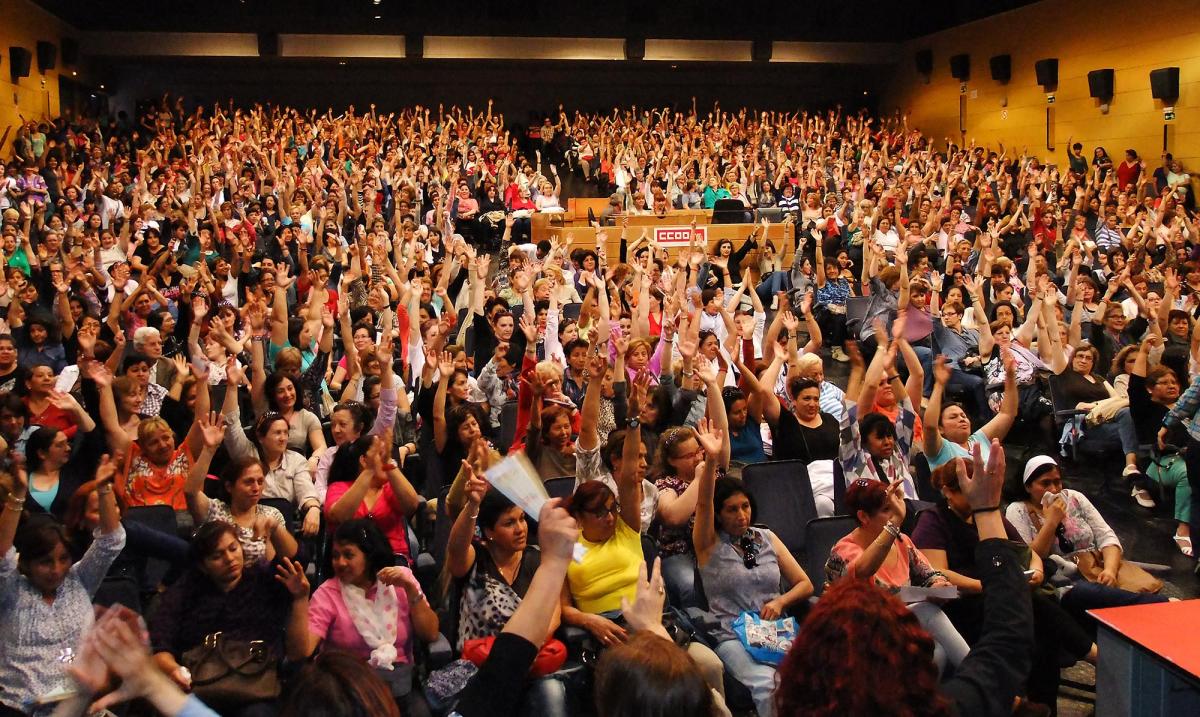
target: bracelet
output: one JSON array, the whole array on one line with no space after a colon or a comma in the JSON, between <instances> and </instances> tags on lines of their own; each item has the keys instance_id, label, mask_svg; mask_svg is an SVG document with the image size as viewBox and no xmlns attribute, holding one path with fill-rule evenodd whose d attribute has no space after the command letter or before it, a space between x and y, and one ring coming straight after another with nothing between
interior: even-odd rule
<instances>
[{"instance_id":1,"label":"bracelet","mask_svg":"<svg viewBox=\"0 0 1200 717\"><path fill-rule=\"evenodd\" d=\"M1001 509L1000 505L996 505L996 506L974 509L971 512L972 515L983 513L992 512L999 512Z\"/></svg>"},{"instance_id":2,"label":"bracelet","mask_svg":"<svg viewBox=\"0 0 1200 717\"><path fill-rule=\"evenodd\" d=\"M883 529L891 535L893 539L899 539L901 533L901 529L897 526L890 522L886 524Z\"/></svg>"},{"instance_id":3,"label":"bracelet","mask_svg":"<svg viewBox=\"0 0 1200 717\"><path fill-rule=\"evenodd\" d=\"M27 500L24 497L18 498L12 495L7 497L5 503L6 507L11 507L18 510L22 508Z\"/></svg>"},{"instance_id":4,"label":"bracelet","mask_svg":"<svg viewBox=\"0 0 1200 717\"><path fill-rule=\"evenodd\" d=\"M97 488L97 492L101 495L107 495L113 492L113 487L110 482L106 482Z\"/></svg>"}]
</instances>

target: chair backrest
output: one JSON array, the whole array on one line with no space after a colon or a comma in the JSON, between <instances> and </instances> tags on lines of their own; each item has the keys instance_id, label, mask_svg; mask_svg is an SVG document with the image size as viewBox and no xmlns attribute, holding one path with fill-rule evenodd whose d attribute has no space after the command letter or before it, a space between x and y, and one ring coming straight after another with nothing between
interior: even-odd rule
<instances>
[{"instance_id":1,"label":"chair backrest","mask_svg":"<svg viewBox=\"0 0 1200 717\"><path fill-rule=\"evenodd\" d=\"M871 297L866 296L864 297L851 297L847 300L846 311L846 325L848 332L852 335L857 334L861 327L862 322L864 321L871 302Z\"/></svg>"},{"instance_id":2,"label":"chair backrest","mask_svg":"<svg viewBox=\"0 0 1200 717\"><path fill-rule=\"evenodd\" d=\"M755 522L765 524L775 533L794 556L803 555L805 539L804 528L808 521L817 517L817 513L811 484L805 462L800 460L790 460L751 464L742 469L742 479L755 500L756 510Z\"/></svg>"},{"instance_id":3,"label":"chair backrest","mask_svg":"<svg viewBox=\"0 0 1200 717\"><path fill-rule=\"evenodd\" d=\"M578 321L580 315L582 304L577 302L574 302L563 305L561 311L562 317Z\"/></svg>"},{"instance_id":4,"label":"chair backrest","mask_svg":"<svg viewBox=\"0 0 1200 717\"><path fill-rule=\"evenodd\" d=\"M834 506L834 515L842 516L848 514L845 502L847 487L845 476L844 469L840 460L836 459L833 462Z\"/></svg>"},{"instance_id":5,"label":"chair backrest","mask_svg":"<svg viewBox=\"0 0 1200 717\"><path fill-rule=\"evenodd\" d=\"M1060 375L1050 374L1047 380L1049 391L1049 395L1053 408L1055 412L1074 409L1075 405L1070 403L1069 399L1060 382L1062 380ZM1061 418L1056 416L1056 422L1060 424L1063 422Z\"/></svg>"},{"instance_id":6,"label":"chair backrest","mask_svg":"<svg viewBox=\"0 0 1200 717\"><path fill-rule=\"evenodd\" d=\"M178 524L175 512L171 506L163 505L137 506L128 508L124 516L124 520L141 524L158 532L173 536L178 536ZM146 561L141 580L141 587L144 592L151 592L156 591L170 567L167 561L155 558L151 558Z\"/></svg>"},{"instance_id":7,"label":"chair backrest","mask_svg":"<svg viewBox=\"0 0 1200 717\"><path fill-rule=\"evenodd\" d=\"M501 455L507 454L514 441L517 428L517 412L518 406L517 401L506 401L501 408L500 425L496 448Z\"/></svg>"},{"instance_id":8,"label":"chair backrest","mask_svg":"<svg viewBox=\"0 0 1200 717\"><path fill-rule=\"evenodd\" d=\"M560 498L565 499L571 496L574 492L576 480L573 476L553 478L543 482L548 494L552 498Z\"/></svg>"},{"instance_id":9,"label":"chair backrest","mask_svg":"<svg viewBox=\"0 0 1200 717\"><path fill-rule=\"evenodd\" d=\"M524 310L524 305L520 303L511 306L509 310L512 315L514 326L519 330L520 321Z\"/></svg>"},{"instance_id":10,"label":"chair backrest","mask_svg":"<svg viewBox=\"0 0 1200 717\"><path fill-rule=\"evenodd\" d=\"M857 527L857 520L848 516L832 516L810 520L805 527L806 543L802 566L814 586L814 595L818 596L823 592L826 579L825 567L834 545Z\"/></svg>"},{"instance_id":11,"label":"chair backrest","mask_svg":"<svg viewBox=\"0 0 1200 717\"><path fill-rule=\"evenodd\" d=\"M767 207L763 208L759 208L756 213L759 221L766 219L773 223L781 222L783 217L783 211L778 207Z\"/></svg>"},{"instance_id":12,"label":"chair backrest","mask_svg":"<svg viewBox=\"0 0 1200 717\"><path fill-rule=\"evenodd\" d=\"M259 502L262 505L271 507L280 511L283 515L288 524L294 522L296 510L294 505L289 500L282 498L261 498Z\"/></svg>"},{"instance_id":13,"label":"chair backrest","mask_svg":"<svg viewBox=\"0 0 1200 717\"><path fill-rule=\"evenodd\" d=\"M912 458L913 478L920 501L934 502L938 499L938 492L931 484L931 468L927 458L923 453L915 453Z\"/></svg>"},{"instance_id":14,"label":"chair backrest","mask_svg":"<svg viewBox=\"0 0 1200 717\"><path fill-rule=\"evenodd\" d=\"M453 522L447 511L447 499L451 486L447 485L440 490L439 494L434 522L434 531L431 544L426 547L438 565L444 565L446 550Z\"/></svg>"}]
</instances>

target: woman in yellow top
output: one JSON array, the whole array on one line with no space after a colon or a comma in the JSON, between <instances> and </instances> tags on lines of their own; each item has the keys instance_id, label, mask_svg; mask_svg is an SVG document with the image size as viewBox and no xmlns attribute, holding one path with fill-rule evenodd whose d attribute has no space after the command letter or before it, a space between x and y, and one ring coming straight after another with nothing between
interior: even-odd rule
<instances>
[{"instance_id":1,"label":"woman in yellow top","mask_svg":"<svg viewBox=\"0 0 1200 717\"><path fill-rule=\"evenodd\" d=\"M622 614L635 600L639 578L639 567L644 561L640 538L642 487L647 468L646 451L638 421L630 420L629 425L610 433L603 450L608 456L620 450L620 463L614 462L612 480L616 487L616 495L604 479L588 480L579 485L565 506L581 528L579 543L587 550L581 560L569 565L561 596L562 623L586 629L603 648L627 641ZM602 382L584 375L588 387L583 401L580 435L575 449L578 461L601 448L597 427ZM691 642L685 649L699 667L708 685L724 698L723 668L717 655L703 643ZM647 399L648 377L640 376L631 385L627 416L636 417ZM608 334L606 327L599 335Z\"/></svg>"},{"instance_id":2,"label":"woman in yellow top","mask_svg":"<svg viewBox=\"0 0 1200 717\"><path fill-rule=\"evenodd\" d=\"M644 560L640 541L642 480L647 469L646 450L641 439L641 429L635 420L625 430L614 431L608 438L609 448L616 441L623 441L621 460L612 476L617 490L616 496L604 480L589 480L578 486L566 505L569 513L579 522L581 529L580 543L587 549L582 559L569 565L562 597L562 618L564 623L584 628L603 646L625 641L626 631L614 621L621 611L623 597L633 602L637 586L639 564ZM599 445L598 419L602 382L585 378L588 386L583 403L578 453L594 451ZM627 416L638 416L637 407L644 403L645 382L633 382Z\"/></svg>"}]
</instances>

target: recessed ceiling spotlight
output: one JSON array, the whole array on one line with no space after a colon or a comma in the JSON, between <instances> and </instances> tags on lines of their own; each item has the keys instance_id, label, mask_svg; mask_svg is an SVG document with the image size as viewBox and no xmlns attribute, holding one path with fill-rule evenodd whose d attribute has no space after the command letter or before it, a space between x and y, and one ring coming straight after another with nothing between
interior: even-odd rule
<instances>
[{"instance_id":1,"label":"recessed ceiling spotlight","mask_svg":"<svg viewBox=\"0 0 1200 717\"><path fill-rule=\"evenodd\" d=\"M381 4L382 0L373 0L373 4L377 6Z\"/></svg>"},{"instance_id":2,"label":"recessed ceiling spotlight","mask_svg":"<svg viewBox=\"0 0 1200 717\"><path fill-rule=\"evenodd\" d=\"M381 15L374 15L374 19L376 20L380 20L381 19Z\"/></svg>"}]
</instances>

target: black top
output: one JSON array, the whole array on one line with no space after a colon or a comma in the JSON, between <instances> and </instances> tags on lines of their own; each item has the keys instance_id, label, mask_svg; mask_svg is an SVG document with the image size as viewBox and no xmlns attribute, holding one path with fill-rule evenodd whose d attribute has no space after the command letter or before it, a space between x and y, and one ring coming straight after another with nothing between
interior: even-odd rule
<instances>
[{"instance_id":1,"label":"black top","mask_svg":"<svg viewBox=\"0 0 1200 717\"><path fill-rule=\"evenodd\" d=\"M507 717L516 715L524 694L523 690L513 689L514 685L522 685L541 647L515 634L502 632L495 641L487 659L476 674L471 679L460 696L456 709L457 713L463 717Z\"/></svg>"},{"instance_id":2,"label":"black top","mask_svg":"<svg viewBox=\"0 0 1200 717\"><path fill-rule=\"evenodd\" d=\"M947 566L950 570L970 578L978 579L975 561L975 554L979 541L976 526L967 523L951 509L943 499L938 501L935 508L921 511L912 534L913 543L921 550L929 549L945 551L947 556ZM1007 520L1002 518L1009 539L1022 545L1019 533Z\"/></svg>"},{"instance_id":3,"label":"black top","mask_svg":"<svg viewBox=\"0 0 1200 717\"><path fill-rule=\"evenodd\" d=\"M1162 424L1169 408L1151 400L1146 385L1146 377L1130 373L1128 385L1129 409L1136 431L1139 444L1156 444L1158 431ZM1168 442L1174 445L1183 445L1186 441L1186 436L1180 425L1169 430Z\"/></svg>"},{"instance_id":4,"label":"black top","mask_svg":"<svg viewBox=\"0 0 1200 717\"><path fill-rule=\"evenodd\" d=\"M1011 714L1013 701L1029 673L1032 662L1033 632L1033 616L1029 591L1022 573L1023 568L1014 548L1007 540L989 539L979 543L975 551L975 573L984 585L984 623L980 639L973 647L952 678L943 684L942 690L958 715L1006 717Z\"/></svg>"},{"instance_id":5,"label":"black top","mask_svg":"<svg viewBox=\"0 0 1200 717\"><path fill-rule=\"evenodd\" d=\"M1058 380L1058 385L1062 390L1063 396L1073 409L1076 404L1083 402L1094 403L1106 399L1109 395L1102 378L1095 376L1096 382L1090 381L1073 369L1068 369L1061 374Z\"/></svg>"},{"instance_id":6,"label":"black top","mask_svg":"<svg viewBox=\"0 0 1200 717\"><path fill-rule=\"evenodd\" d=\"M275 655L282 656L283 638L292 603L291 597L284 586L275 579L275 563L262 562L244 567L242 579L230 592L224 592L205 575L196 570L191 570L164 593L149 620L150 641L154 652L170 652L177 660L188 650L202 643L206 636L218 632L233 640L263 640L275 650Z\"/></svg>"},{"instance_id":7,"label":"black top","mask_svg":"<svg viewBox=\"0 0 1200 717\"><path fill-rule=\"evenodd\" d=\"M839 421L831 415L823 412L819 414L822 420L820 428L811 428L802 425L791 411L781 406L778 423L775 431L773 447L775 460L783 460L798 459L807 462L818 460L837 460L840 445L839 430Z\"/></svg>"}]
</instances>

